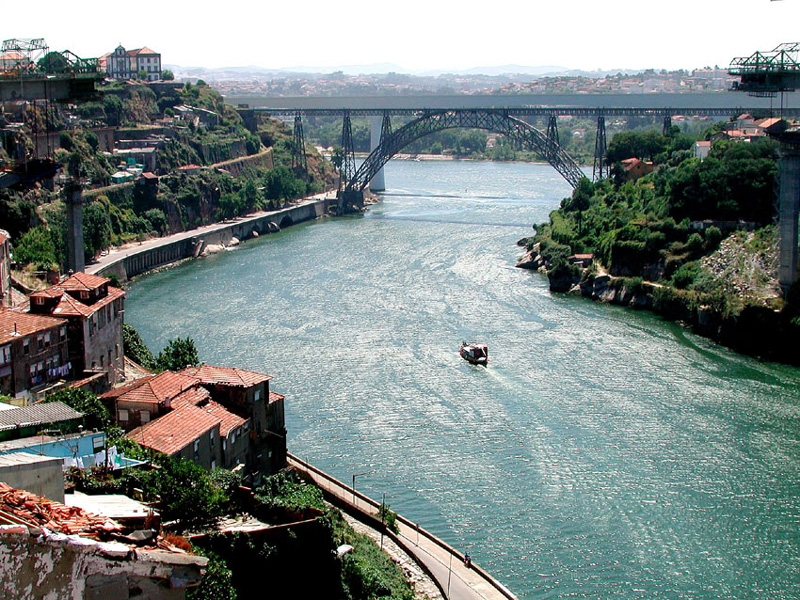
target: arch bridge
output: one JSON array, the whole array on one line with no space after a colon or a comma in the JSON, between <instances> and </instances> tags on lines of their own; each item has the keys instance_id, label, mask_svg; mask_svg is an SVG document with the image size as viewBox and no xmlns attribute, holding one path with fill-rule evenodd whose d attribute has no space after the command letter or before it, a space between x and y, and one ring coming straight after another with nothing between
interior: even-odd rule
<instances>
[{"instance_id":1,"label":"arch bridge","mask_svg":"<svg viewBox=\"0 0 800 600\"><path fill-rule=\"evenodd\" d=\"M304 171L305 159L302 116L342 117L342 155L340 195L343 205L352 204L361 205L359 198L367 187L374 191L385 190L382 168L392 157L412 142L431 133L458 127L482 129L502 134L519 146L538 152L574 187L583 175L577 163L559 143L558 116L581 116L595 118L597 122L592 177L595 181L609 176L609 166L604 162L607 147L605 117L648 117L662 120L665 134L671 126L673 116L680 115L715 117L731 117L746 112L771 113L770 109L731 107L686 107L670 108L663 105L651 108L636 106L565 106L561 105L472 108L412 108L406 107L384 108L242 108L241 113L245 119L258 113L278 117L294 117L293 167ZM369 117L371 124L371 153L359 167L355 160L350 118L354 116ZM547 131L543 132L525 121L525 117L548 118ZM391 115L413 117L410 122L393 132L391 125ZM800 113L790 108L786 113Z\"/></svg>"},{"instance_id":2,"label":"arch bridge","mask_svg":"<svg viewBox=\"0 0 800 600\"><path fill-rule=\"evenodd\" d=\"M384 117L377 146L357 169L348 167L352 172L345 171L344 193L362 192L378 174L386 163L395 155L411 143L432 133L454 128L464 128L481 129L501 134L521 147L537 151L574 187L584 175L576 162L560 145L557 138L553 133L549 136L522 120L512 116L506 111L471 109L454 109L452 110L427 111L397 130L392 131L388 115Z\"/></svg>"}]
</instances>

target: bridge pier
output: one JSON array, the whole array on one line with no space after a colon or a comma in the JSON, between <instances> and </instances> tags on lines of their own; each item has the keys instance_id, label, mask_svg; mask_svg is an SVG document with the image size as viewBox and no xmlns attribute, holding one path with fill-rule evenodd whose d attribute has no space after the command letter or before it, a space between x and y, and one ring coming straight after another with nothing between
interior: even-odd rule
<instances>
[{"instance_id":1,"label":"bridge pier","mask_svg":"<svg viewBox=\"0 0 800 600\"><path fill-rule=\"evenodd\" d=\"M371 131L370 140L370 152L374 151L381 144L383 125L383 117L376 115L369 117ZM385 190L385 180L383 166L376 173L370 181L369 185L369 189L376 192Z\"/></svg>"},{"instance_id":2,"label":"bridge pier","mask_svg":"<svg viewBox=\"0 0 800 600\"><path fill-rule=\"evenodd\" d=\"M363 190L345 189L339 191L337 194L339 214L343 214L355 212L360 212L364 205L364 194Z\"/></svg>"},{"instance_id":3,"label":"bridge pier","mask_svg":"<svg viewBox=\"0 0 800 600\"><path fill-rule=\"evenodd\" d=\"M780 237L779 246L779 281L785 295L788 290L798 279L798 219L800 215L800 146L793 144L782 143L780 151L780 181L779 226Z\"/></svg>"}]
</instances>

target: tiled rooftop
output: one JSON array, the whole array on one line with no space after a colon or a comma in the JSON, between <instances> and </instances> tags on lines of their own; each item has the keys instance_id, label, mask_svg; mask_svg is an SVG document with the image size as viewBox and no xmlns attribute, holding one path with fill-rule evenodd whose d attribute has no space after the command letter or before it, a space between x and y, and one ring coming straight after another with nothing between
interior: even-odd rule
<instances>
[{"instance_id":1,"label":"tiled rooftop","mask_svg":"<svg viewBox=\"0 0 800 600\"><path fill-rule=\"evenodd\" d=\"M172 455L178 452L215 427L222 419L200 408L187 404L129 432L126 437L133 440L142 445L167 455Z\"/></svg>"},{"instance_id":2,"label":"tiled rooftop","mask_svg":"<svg viewBox=\"0 0 800 600\"><path fill-rule=\"evenodd\" d=\"M109 283L109 279L94 275L82 272L77 272L55 286L68 291L85 291L94 290L105 284Z\"/></svg>"},{"instance_id":3,"label":"tiled rooftop","mask_svg":"<svg viewBox=\"0 0 800 600\"><path fill-rule=\"evenodd\" d=\"M207 365L202 365L198 367L190 367L181 371L181 373L198 379L204 384L248 388L273 379L268 375L236 368L222 367L218 367Z\"/></svg>"},{"instance_id":4,"label":"tiled rooftop","mask_svg":"<svg viewBox=\"0 0 800 600\"><path fill-rule=\"evenodd\" d=\"M10 429L20 426L29 426L73 420L83 418L83 413L76 411L62 402L42 402L29 406L8 410L0 411L0 430Z\"/></svg>"},{"instance_id":5,"label":"tiled rooftop","mask_svg":"<svg viewBox=\"0 0 800 600\"><path fill-rule=\"evenodd\" d=\"M198 379L170 371L166 371L158 375L145 376L130 384L113 389L100 396L105 399L116 399L128 402L158 404L177 397L187 390L199 385Z\"/></svg>"},{"instance_id":6,"label":"tiled rooftop","mask_svg":"<svg viewBox=\"0 0 800 600\"><path fill-rule=\"evenodd\" d=\"M65 324L64 320L51 317L51 316L31 314L17 310L0 308L0 344L9 342L20 337L26 336L47 330Z\"/></svg>"}]
</instances>

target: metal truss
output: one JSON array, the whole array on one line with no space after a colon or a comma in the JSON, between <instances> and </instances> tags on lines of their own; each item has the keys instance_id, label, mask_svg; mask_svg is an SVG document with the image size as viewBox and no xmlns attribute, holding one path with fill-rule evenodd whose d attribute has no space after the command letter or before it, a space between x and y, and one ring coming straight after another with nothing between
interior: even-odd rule
<instances>
[{"instance_id":1,"label":"metal truss","mask_svg":"<svg viewBox=\"0 0 800 600\"><path fill-rule=\"evenodd\" d=\"M372 152L351 177L347 177L346 191L363 191L378 171L395 155L412 142L429 134L451 128L462 128L481 129L501 134L524 147L537 151L575 188L584 175L574 160L554 141L532 126L502 111L468 109L427 111L416 119L382 139L378 147ZM349 113L346 117L349 123Z\"/></svg>"},{"instance_id":2,"label":"metal truss","mask_svg":"<svg viewBox=\"0 0 800 600\"><path fill-rule=\"evenodd\" d=\"M672 125L672 115L668 114L664 116L663 125L663 135L668 135L671 129Z\"/></svg>"},{"instance_id":3,"label":"metal truss","mask_svg":"<svg viewBox=\"0 0 800 600\"><path fill-rule=\"evenodd\" d=\"M301 113L298 112L295 116L294 121L294 133L292 151L292 169L297 172L301 172L304 176L308 173L306 156L304 134Z\"/></svg>"},{"instance_id":4,"label":"metal truss","mask_svg":"<svg viewBox=\"0 0 800 600\"><path fill-rule=\"evenodd\" d=\"M352 180L356 172L355 155L352 134L350 111L345 110L343 114L342 143L343 159L341 169L341 180L348 183Z\"/></svg>"},{"instance_id":5,"label":"metal truss","mask_svg":"<svg viewBox=\"0 0 800 600\"><path fill-rule=\"evenodd\" d=\"M607 143L605 121L605 117L601 114L598 118L594 156L593 171L593 181L598 181L608 176L609 172L608 166L605 164L605 160L607 149Z\"/></svg>"},{"instance_id":6,"label":"metal truss","mask_svg":"<svg viewBox=\"0 0 800 600\"><path fill-rule=\"evenodd\" d=\"M382 141L390 136L392 132L392 128L390 116L390 111L384 111L381 129L381 141Z\"/></svg>"},{"instance_id":7,"label":"metal truss","mask_svg":"<svg viewBox=\"0 0 800 600\"><path fill-rule=\"evenodd\" d=\"M557 122L557 117L555 114L551 113L548 120L547 134L547 138L556 146L560 146L559 136Z\"/></svg>"}]
</instances>

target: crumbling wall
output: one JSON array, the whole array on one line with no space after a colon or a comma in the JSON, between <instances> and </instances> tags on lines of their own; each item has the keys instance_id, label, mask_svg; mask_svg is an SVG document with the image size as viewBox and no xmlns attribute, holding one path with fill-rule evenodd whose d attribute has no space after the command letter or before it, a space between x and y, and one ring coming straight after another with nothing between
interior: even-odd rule
<instances>
[{"instance_id":1,"label":"crumbling wall","mask_svg":"<svg viewBox=\"0 0 800 600\"><path fill-rule=\"evenodd\" d=\"M115 542L106 543L75 535L66 535L20 525L0 525L0 597L24 600L103 600L109 599L124 600L131 598L155 600L181 600L185 598L187 587L198 585L206 559L195 556L165 552L140 550Z\"/></svg>"}]
</instances>

